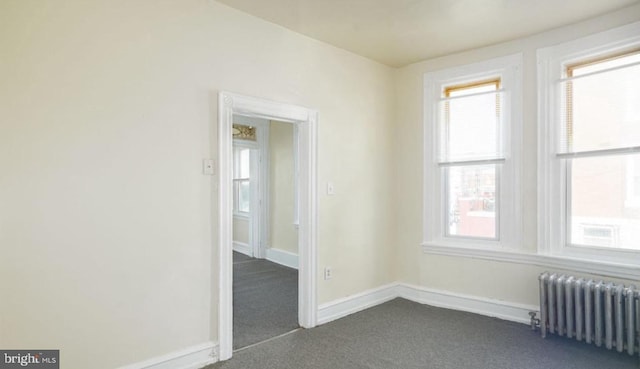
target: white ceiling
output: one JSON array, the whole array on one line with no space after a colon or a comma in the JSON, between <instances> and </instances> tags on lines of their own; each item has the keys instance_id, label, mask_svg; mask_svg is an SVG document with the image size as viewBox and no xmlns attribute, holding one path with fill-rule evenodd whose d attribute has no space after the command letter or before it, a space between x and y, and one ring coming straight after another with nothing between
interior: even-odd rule
<instances>
[{"instance_id":1,"label":"white ceiling","mask_svg":"<svg viewBox=\"0 0 640 369\"><path fill-rule=\"evenodd\" d=\"M640 0L216 0L232 7L287 28L391 66L403 66L414 62L522 37L583 20L640 2Z\"/></svg>"}]
</instances>

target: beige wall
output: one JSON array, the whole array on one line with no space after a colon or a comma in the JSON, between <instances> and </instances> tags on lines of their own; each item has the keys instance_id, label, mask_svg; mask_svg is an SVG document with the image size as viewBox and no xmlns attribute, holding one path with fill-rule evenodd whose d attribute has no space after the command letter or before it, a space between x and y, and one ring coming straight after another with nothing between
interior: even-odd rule
<instances>
[{"instance_id":1,"label":"beige wall","mask_svg":"<svg viewBox=\"0 0 640 369\"><path fill-rule=\"evenodd\" d=\"M292 124L272 121L270 125L269 142L269 184L270 194L269 205L270 209L269 220L270 231L268 244L271 248L278 249L298 254L298 231L294 222L294 207L295 203L294 182L294 151L293 138L294 132Z\"/></svg>"},{"instance_id":2,"label":"beige wall","mask_svg":"<svg viewBox=\"0 0 640 369\"><path fill-rule=\"evenodd\" d=\"M422 171L423 157L423 75L427 72L458 66L516 53L523 53L524 61L523 79L524 93L524 134L522 167L524 240L524 249L535 253L537 246L536 226L537 190L537 111L536 88L536 49L571 40L640 19L640 6L636 6L591 20L530 37L409 65L396 71L396 86L397 94L395 147L396 151L395 190L397 194L397 214L401 215L402 220L398 225L395 274L400 281L453 292L497 299L516 303L537 304L536 277L544 268L526 265L478 260L468 258L441 256L423 254L420 246L423 239L422 223L423 189Z\"/></svg>"},{"instance_id":3,"label":"beige wall","mask_svg":"<svg viewBox=\"0 0 640 369\"><path fill-rule=\"evenodd\" d=\"M216 202L213 177L203 176L201 159L216 156L217 92L223 90L310 107L319 110L318 185L319 190L318 303L324 303L382 285L396 279L431 287L525 303L535 302L532 281L540 269L534 267L421 254L420 250L422 206L422 77L425 72L522 51L525 57L525 89L524 234L528 250L536 248L536 172L535 49L640 19L640 6L546 34L411 65L397 71L231 9L210 0L7 0L0 2L0 205L0 291L5 298L0 299L0 348L50 347L61 349L65 368L111 368L180 350L209 340L217 341L217 297L215 225ZM324 266L333 266L333 278L325 282L320 275ZM326 182L334 182L336 195L326 196Z\"/></svg>"},{"instance_id":4,"label":"beige wall","mask_svg":"<svg viewBox=\"0 0 640 369\"><path fill-rule=\"evenodd\" d=\"M0 169L0 290L5 297L0 300L0 348L61 348L65 369L112 368L172 352L210 340L217 341L217 284L215 232L214 178L202 175L202 159L216 155L217 93L223 90L310 107L319 110L318 183L333 181L339 194L330 198L319 193L319 275L324 264L335 267L332 281L319 280L318 301L322 303L390 282L391 199L391 141L393 113L393 74L390 68L207 0L6 0L0 2Z\"/></svg>"},{"instance_id":5,"label":"beige wall","mask_svg":"<svg viewBox=\"0 0 640 369\"><path fill-rule=\"evenodd\" d=\"M235 217L233 219L233 241L248 244L249 242L249 231L250 233L249 224L249 219L245 218Z\"/></svg>"}]
</instances>

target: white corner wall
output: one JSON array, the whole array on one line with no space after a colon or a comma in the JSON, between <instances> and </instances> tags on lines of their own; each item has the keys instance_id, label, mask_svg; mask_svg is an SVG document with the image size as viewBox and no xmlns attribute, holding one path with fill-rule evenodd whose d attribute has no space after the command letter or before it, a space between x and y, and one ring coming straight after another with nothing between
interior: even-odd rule
<instances>
[{"instance_id":1,"label":"white corner wall","mask_svg":"<svg viewBox=\"0 0 640 369\"><path fill-rule=\"evenodd\" d=\"M277 249L298 255L298 230L294 222L295 193L294 182L295 178L294 165L294 129L293 124L273 121L270 123L269 144L269 185L270 195L269 208L270 212L269 221L270 230L269 234L270 238L268 245L271 249Z\"/></svg>"},{"instance_id":2,"label":"white corner wall","mask_svg":"<svg viewBox=\"0 0 640 369\"><path fill-rule=\"evenodd\" d=\"M319 111L319 184L333 180L339 193L334 197L319 195L319 265L332 265L336 273L330 283L320 280L318 302L326 302L392 281L388 247L391 237L391 134L393 115L393 74L390 68L207 0L158 1L10 0L0 2L0 169L0 291L11 298L0 298L0 348L60 348L64 369L111 368L137 363L217 341L217 278L216 263L214 178L202 175L202 160L216 154L217 94L222 90L310 107Z\"/></svg>"},{"instance_id":3,"label":"white corner wall","mask_svg":"<svg viewBox=\"0 0 640 369\"><path fill-rule=\"evenodd\" d=\"M396 158L395 177L405 179L396 183L397 205L396 210L403 220L398 225L395 274L399 281L428 288L518 304L538 305L537 276L547 268L539 266L447 256L424 254L420 246L423 240L422 220L423 194L422 170L423 166L423 151L431 148L423 146L423 75L428 72L472 63L517 53L523 53L524 62L523 79L524 133L522 169L523 201L524 249L535 253L537 246L536 228L537 224L537 114L536 81L536 49L541 48L633 22L640 19L640 6L637 5L590 20L529 37L413 64L397 70L395 77L397 95L396 118Z\"/></svg>"},{"instance_id":4,"label":"white corner wall","mask_svg":"<svg viewBox=\"0 0 640 369\"><path fill-rule=\"evenodd\" d=\"M249 244L249 231L250 233L249 225L249 221L247 218L239 217L233 217L233 242L239 242L245 244Z\"/></svg>"}]
</instances>

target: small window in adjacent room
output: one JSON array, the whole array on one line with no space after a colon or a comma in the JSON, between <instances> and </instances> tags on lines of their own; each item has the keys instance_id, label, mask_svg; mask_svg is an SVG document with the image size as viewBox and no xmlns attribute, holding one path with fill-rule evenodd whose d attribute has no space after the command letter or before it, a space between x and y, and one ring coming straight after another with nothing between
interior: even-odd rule
<instances>
[{"instance_id":1,"label":"small window in adjacent room","mask_svg":"<svg viewBox=\"0 0 640 369\"><path fill-rule=\"evenodd\" d=\"M240 147L234 147L233 185L234 195L233 204L234 214L248 216L250 209L250 158L251 149Z\"/></svg>"},{"instance_id":2,"label":"small window in adjacent room","mask_svg":"<svg viewBox=\"0 0 640 369\"><path fill-rule=\"evenodd\" d=\"M541 210L549 215L542 227L541 239L546 241L545 247L553 253L596 259L602 261L628 262L631 253L640 251L640 48L639 24L609 32L618 32L618 36L595 36L562 46L539 50L542 124L540 140L545 140L539 161L544 192L540 194ZM626 42L609 40L626 40L621 35L626 33L634 36Z\"/></svg>"},{"instance_id":3,"label":"small window in adjacent room","mask_svg":"<svg viewBox=\"0 0 640 369\"><path fill-rule=\"evenodd\" d=\"M425 147L434 148L425 152L425 247L517 248L520 235L519 165L521 132L520 92L521 55L517 55L456 68L425 74Z\"/></svg>"}]
</instances>

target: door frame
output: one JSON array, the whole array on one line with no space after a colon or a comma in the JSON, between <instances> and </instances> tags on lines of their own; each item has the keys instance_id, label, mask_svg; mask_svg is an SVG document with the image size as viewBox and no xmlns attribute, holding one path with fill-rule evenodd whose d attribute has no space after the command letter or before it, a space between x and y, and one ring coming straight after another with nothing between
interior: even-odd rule
<instances>
[{"instance_id":1,"label":"door frame","mask_svg":"<svg viewBox=\"0 0 640 369\"><path fill-rule=\"evenodd\" d=\"M219 293L218 324L219 360L227 360L233 356L233 266L232 256L233 188L232 183L233 147L232 128L233 114L292 123L298 127L299 137L299 233L298 242L299 258L298 281L298 320L301 327L312 328L317 324L316 280L317 258L317 111L299 106L256 98L223 91L218 96L218 162L219 167L218 186L218 273Z\"/></svg>"}]
</instances>

